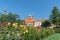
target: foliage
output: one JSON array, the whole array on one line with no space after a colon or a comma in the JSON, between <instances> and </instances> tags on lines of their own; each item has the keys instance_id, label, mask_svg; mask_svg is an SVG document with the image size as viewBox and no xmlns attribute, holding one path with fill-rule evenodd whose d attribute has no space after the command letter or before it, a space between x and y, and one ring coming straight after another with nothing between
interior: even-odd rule
<instances>
[{"instance_id":1,"label":"foliage","mask_svg":"<svg viewBox=\"0 0 60 40\"><path fill-rule=\"evenodd\" d=\"M59 11L57 7L54 7L50 16L50 20L53 22L51 23L57 26L60 24L60 16Z\"/></svg>"},{"instance_id":2,"label":"foliage","mask_svg":"<svg viewBox=\"0 0 60 40\"><path fill-rule=\"evenodd\" d=\"M7 20L7 15L1 13L0 16L0 22L8 21Z\"/></svg>"},{"instance_id":3,"label":"foliage","mask_svg":"<svg viewBox=\"0 0 60 40\"><path fill-rule=\"evenodd\" d=\"M43 40L60 40L60 34L54 34L49 36L45 39Z\"/></svg>"},{"instance_id":4,"label":"foliage","mask_svg":"<svg viewBox=\"0 0 60 40\"><path fill-rule=\"evenodd\" d=\"M50 21L47 20L41 23L43 24L41 26L46 28L50 26L51 26L51 25Z\"/></svg>"},{"instance_id":5,"label":"foliage","mask_svg":"<svg viewBox=\"0 0 60 40\"><path fill-rule=\"evenodd\" d=\"M33 26L27 27L24 25L18 25L18 23L13 23L11 27L10 24L12 23L9 23L5 26L7 27L5 27L0 30L4 32L0 32L0 36L1 34L0 38L1 36L2 40L21 40L19 39L26 40L42 40L43 38L47 38L46 37L55 33L53 30L54 29L38 29ZM2 36L2 34L3 34L3 35Z\"/></svg>"},{"instance_id":6,"label":"foliage","mask_svg":"<svg viewBox=\"0 0 60 40\"><path fill-rule=\"evenodd\" d=\"M25 24L24 20L19 20L16 22L20 25Z\"/></svg>"},{"instance_id":7,"label":"foliage","mask_svg":"<svg viewBox=\"0 0 60 40\"><path fill-rule=\"evenodd\" d=\"M40 34L40 38L44 39L45 38L49 36L50 35L55 34L55 33L53 29L44 29L42 30L41 30Z\"/></svg>"},{"instance_id":8,"label":"foliage","mask_svg":"<svg viewBox=\"0 0 60 40\"><path fill-rule=\"evenodd\" d=\"M57 38L57 40L59 39L60 36L58 35L60 35L60 34L55 34L55 32L58 33L60 32L58 29L46 29L46 28L51 26L51 24L52 21L53 24L57 26L58 25L60 25L60 17L59 19L60 15L58 10L55 6L54 9L53 8L52 13L50 17L51 21L50 23L50 21L47 20L43 22L41 26L45 27L41 29L39 29L37 28L32 25L28 27L29 26L24 25L24 20L18 20L19 16L16 14L12 14L11 12L8 14L1 14L0 16L0 20L1 18L0 22L4 22L7 21L8 23L2 28L0 28L0 40L42 40L46 38L48 38L45 40L51 40ZM0 26L1 26L1 25L0 24ZM56 36L56 37L55 38L55 36ZM53 39L50 39L51 38ZM58 36L59 36L59 37L58 37Z\"/></svg>"},{"instance_id":9,"label":"foliage","mask_svg":"<svg viewBox=\"0 0 60 40\"><path fill-rule=\"evenodd\" d=\"M7 21L11 22L13 22L11 23L16 22L17 18L18 18L20 17L16 14L12 14L11 11L7 16Z\"/></svg>"},{"instance_id":10,"label":"foliage","mask_svg":"<svg viewBox=\"0 0 60 40\"><path fill-rule=\"evenodd\" d=\"M54 28L54 29L56 33L60 33L60 28Z\"/></svg>"},{"instance_id":11,"label":"foliage","mask_svg":"<svg viewBox=\"0 0 60 40\"><path fill-rule=\"evenodd\" d=\"M16 20L20 17L16 14L12 14L11 12L8 14L1 14L0 16L0 20L1 18L0 22L6 22L4 21L13 22L11 23L16 22Z\"/></svg>"}]
</instances>

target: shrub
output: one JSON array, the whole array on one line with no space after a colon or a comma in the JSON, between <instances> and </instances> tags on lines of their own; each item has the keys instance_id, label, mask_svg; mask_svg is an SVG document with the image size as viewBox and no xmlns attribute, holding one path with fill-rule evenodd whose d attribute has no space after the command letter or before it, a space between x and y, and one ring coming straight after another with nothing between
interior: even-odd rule
<instances>
[{"instance_id":1,"label":"shrub","mask_svg":"<svg viewBox=\"0 0 60 40\"><path fill-rule=\"evenodd\" d=\"M45 39L43 40L60 40L60 34L56 33L58 34L54 34L49 36Z\"/></svg>"},{"instance_id":2,"label":"shrub","mask_svg":"<svg viewBox=\"0 0 60 40\"><path fill-rule=\"evenodd\" d=\"M33 40L40 39L38 37L39 33L38 35L38 29L32 26L27 28L28 29L28 33L24 33L22 36L24 40Z\"/></svg>"},{"instance_id":3,"label":"shrub","mask_svg":"<svg viewBox=\"0 0 60 40\"><path fill-rule=\"evenodd\" d=\"M40 38L42 39L48 37L50 35L54 34L55 33L53 29L42 29L40 33Z\"/></svg>"},{"instance_id":4,"label":"shrub","mask_svg":"<svg viewBox=\"0 0 60 40\"><path fill-rule=\"evenodd\" d=\"M54 29L56 33L60 33L60 28L54 28Z\"/></svg>"},{"instance_id":5,"label":"shrub","mask_svg":"<svg viewBox=\"0 0 60 40\"><path fill-rule=\"evenodd\" d=\"M27 40L42 40L44 38L49 37L47 36L51 35L55 33L53 29L40 29L36 28L33 26L27 27L24 25L19 25L21 26L17 26L16 28L12 26L7 26L3 28L3 32L1 34L0 32L2 40L20 40L18 39ZM2 36L2 34L3 34L3 35Z\"/></svg>"}]
</instances>

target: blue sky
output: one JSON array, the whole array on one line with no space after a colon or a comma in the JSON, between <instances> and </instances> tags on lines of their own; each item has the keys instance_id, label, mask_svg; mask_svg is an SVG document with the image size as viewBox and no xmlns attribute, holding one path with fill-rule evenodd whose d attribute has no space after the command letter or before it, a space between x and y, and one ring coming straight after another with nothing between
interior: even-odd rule
<instances>
[{"instance_id":1,"label":"blue sky","mask_svg":"<svg viewBox=\"0 0 60 40\"><path fill-rule=\"evenodd\" d=\"M20 15L20 18L23 19L30 14L35 18L49 18L51 11L55 5L56 6L57 6L59 10L60 8L60 0L0 0L0 12L4 12L3 11L5 7L7 9L7 13L10 12Z\"/></svg>"}]
</instances>

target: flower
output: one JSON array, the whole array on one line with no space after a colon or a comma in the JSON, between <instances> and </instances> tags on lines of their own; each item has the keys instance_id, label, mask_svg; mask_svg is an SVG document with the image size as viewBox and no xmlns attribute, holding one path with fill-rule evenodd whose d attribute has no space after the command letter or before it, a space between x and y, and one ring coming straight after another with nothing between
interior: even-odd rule
<instances>
[{"instance_id":1,"label":"flower","mask_svg":"<svg viewBox=\"0 0 60 40\"><path fill-rule=\"evenodd\" d=\"M14 23L11 25L16 28L18 26L16 25L18 24Z\"/></svg>"},{"instance_id":2,"label":"flower","mask_svg":"<svg viewBox=\"0 0 60 40\"><path fill-rule=\"evenodd\" d=\"M26 30L26 33L28 33L28 30Z\"/></svg>"},{"instance_id":3,"label":"flower","mask_svg":"<svg viewBox=\"0 0 60 40\"><path fill-rule=\"evenodd\" d=\"M11 23L10 22L6 25L10 25Z\"/></svg>"},{"instance_id":4,"label":"flower","mask_svg":"<svg viewBox=\"0 0 60 40\"><path fill-rule=\"evenodd\" d=\"M20 27L23 27L21 24Z\"/></svg>"},{"instance_id":5,"label":"flower","mask_svg":"<svg viewBox=\"0 0 60 40\"><path fill-rule=\"evenodd\" d=\"M15 26L15 23L13 23L12 26Z\"/></svg>"},{"instance_id":6,"label":"flower","mask_svg":"<svg viewBox=\"0 0 60 40\"><path fill-rule=\"evenodd\" d=\"M26 27L24 24L23 27Z\"/></svg>"},{"instance_id":7,"label":"flower","mask_svg":"<svg viewBox=\"0 0 60 40\"><path fill-rule=\"evenodd\" d=\"M17 25L14 26L17 27Z\"/></svg>"},{"instance_id":8,"label":"flower","mask_svg":"<svg viewBox=\"0 0 60 40\"><path fill-rule=\"evenodd\" d=\"M25 34L25 30L23 33Z\"/></svg>"}]
</instances>

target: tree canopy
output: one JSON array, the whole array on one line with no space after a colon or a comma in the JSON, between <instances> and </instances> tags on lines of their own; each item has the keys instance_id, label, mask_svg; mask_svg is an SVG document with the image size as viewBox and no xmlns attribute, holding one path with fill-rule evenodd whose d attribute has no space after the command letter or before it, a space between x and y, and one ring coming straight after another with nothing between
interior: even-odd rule
<instances>
[{"instance_id":1,"label":"tree canopy","mask_svg":"<svg viewBox=\"0 0 60 40\"><path fill-rule=\"evenodd\" d=\"M50 19L52 23L53 24L57 26L60 24L60 15L59 11L57 7L54 7L52 10L52 12L50 16Z\"/></svg>"},{"instance_id":2,"label":"tree canopy","mask_svg":"<svg viewBox=\"0 0 60 40\"><path fill-rule=\"evenodd\" d=\"M41 23L43 24L41 26L46 28L50 26L51 26L51 25L50 21L47 20Z\"/></svg>"},{"instance_id":3,"label":"tree canopy","mask_svg":"<svg viewBox=\"0 0 60 40\"><path fill-rule=\"evenodd\" d=\"M14 14L10 12L7 14L2 14L1 12L0 19L1 19L0 22L5 22L6 21L10 22L14 22L20 17L16 14Z\"/></svg>"}]
</instances>

